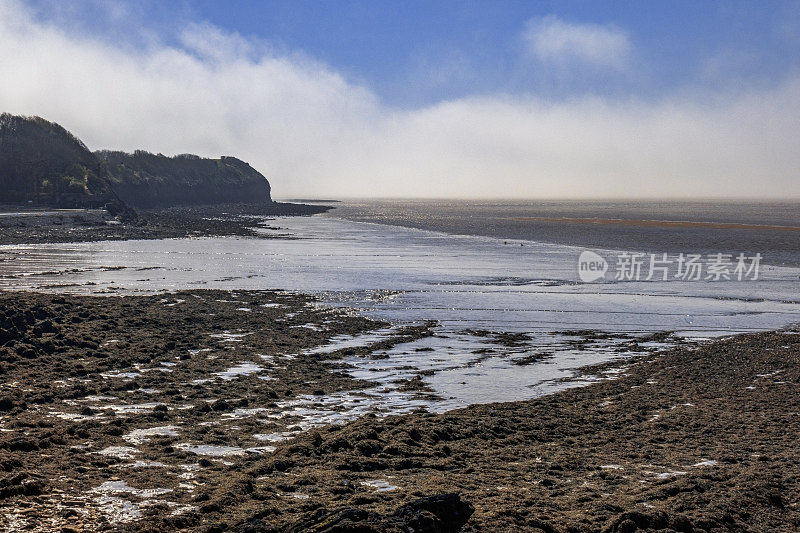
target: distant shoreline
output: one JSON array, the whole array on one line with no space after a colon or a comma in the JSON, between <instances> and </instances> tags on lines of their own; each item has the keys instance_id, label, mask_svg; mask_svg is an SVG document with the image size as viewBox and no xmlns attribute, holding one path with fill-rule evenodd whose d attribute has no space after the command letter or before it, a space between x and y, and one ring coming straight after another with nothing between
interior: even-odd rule
<instances>
[{"instance_id":1,"label":"distant shoreline","mask_svg":"<svg viewBox=\"0 0 800 533\"><path fill-rule=\"evenodd\" d=\"M284 200L285 202L305 204L315 204L326 203L324 204L333 203L342 203L342 200L324 199L311 199L293 198Z\"/></svg>"},{"instance_id":2,"label":"distant shoreline","mask_svg":"<svg viewBox=\"0 0 800 533\"><path fill-rule=\"evenodd\" d=\"M580 224L613 225L657 227L696 228L727 229L747 229L777 231L800 231L800 226L766 225L756 224L714 222L635 219L610 219L588 218L546 217L512 217L508 220L523 221L531 221L565 223Z\"/></svg>"}]
</instances>

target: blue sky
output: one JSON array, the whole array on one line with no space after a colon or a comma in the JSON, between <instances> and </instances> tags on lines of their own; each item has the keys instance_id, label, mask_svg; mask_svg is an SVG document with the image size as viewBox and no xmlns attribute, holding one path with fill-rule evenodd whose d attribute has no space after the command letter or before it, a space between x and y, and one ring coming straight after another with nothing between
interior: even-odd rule
<instances>
[{"instance_id":1,"label":"blue sky","mask_svg":"<svg viewBox=\"0 0 800 533\"><path fill-rule=\"evenodd\" d=\"M770 84L781 80L800 66L800 3L796 1L638 1L598 2L576 1L392 1L388 0L318 1L186 0L166 3L146 0L132 3L126 21L158 31L167 42L175 42L171 31L189 22L204 21L226 31L264 40L281 53L302 53L326 63L356 83L366 85L388 103L402 106L417 105L474 94L505 93L534 93L556 98L580 93L623 94L651 97L685 86L717 88L729 84ZM632 49L625 72L590 69L564 74L525 55L523 35L530 20L552 16L572 25L593 24L617 30L629 40ZM88 32L103 33L104 17L96 17L96 2L88 2L73 8L83 16ZM39 3L44 17L52 10L52 2Z\"/></svg>"},{"instance_id":2,"label":"blue sky","mask_svg":"<svg viewBox=\"0 0 800 533\"><path fill-rule=\"evenodd\" d=\"M725 1L582 2L574 1L355 1L83 0L0 0L0 66L16 75L0 84L0 108L14 112L42 115L62 123L96 148L147 149L160 152L241 155L289 195L592 197L800 196L800 10L800 0L749 2Z\"/></svg>"},{"instance_id":3,"label":"blue sky","mask_svg":"<svg viewBox=\"0 0 800 533\"><path fill-rule=\"evenodd\" d=\"M759 2L653 1L649 2L525 1L445 2L424 1L294 2L264 3L235 1L232 8L212 0L191 3L188 12L230 30L263 37L292 49L300 49L335 66L357 80L362 80L389 101L422 103L474 93L531 91L556 96L566 91L653 93L696 82L713 85L738 81L757 83L783 77L800 62L800 4L796 2ZM628 36L635 51L631 59L635 72L619 73L591 72L576 76L557 76L530 61L520 53L520 36L531 18L553 16L572 24L612 25ZM426 83L426 76L435 78L441 73L442 79Z\"/></svg>"}]
</instances>

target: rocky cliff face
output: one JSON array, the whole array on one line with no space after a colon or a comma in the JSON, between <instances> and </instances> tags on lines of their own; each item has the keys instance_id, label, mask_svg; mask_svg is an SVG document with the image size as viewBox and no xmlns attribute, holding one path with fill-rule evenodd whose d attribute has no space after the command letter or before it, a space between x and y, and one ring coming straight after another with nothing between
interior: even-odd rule
<instances>
[{"instance_id":1,"label":"rocky cliff face","mask_svg":"<svg viewBox=\"0 0 800 533\"><path fill-rule=\"evenodd\" d=\"M91 208L118 203L118 199L110 187L105 168L83 143L59 125L37 117L22 117L3 113L0 117L0 204L27 205L66 208Z\"/></svg>"},{"instance_id":2,"label":"rocky cliff face","mask_svg":"<svg viewBox=\"0 0 800 533\"><path fill-rule=\"evenodd\" d=\"M141 208L228 203L271 203L270 186L266 178L246 163L233 157L222 157L218 159L207 159L192 155L181 155L172 157L140 151L132 154L114 151L100 151L95 154L108 168L110 175L110 184L115 193L128 205Z\"/></svg>"}]
</instances>

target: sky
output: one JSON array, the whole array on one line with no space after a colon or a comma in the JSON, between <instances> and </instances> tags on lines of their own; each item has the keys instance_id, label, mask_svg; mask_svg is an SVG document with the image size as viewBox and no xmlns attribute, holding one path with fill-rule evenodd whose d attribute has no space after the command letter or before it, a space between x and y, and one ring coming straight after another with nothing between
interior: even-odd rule
<instances>
[{"instance_id":1,"label":"sky","mask_svg":"<svg viewBox=\"0 0 800 533\"><path fill-rule=\"evenodd\" d=\"M751 2L419 1L254 1L0 0L0 111L44 117L62 124L94 149L143 149L163 154L235 155L269 177L276 197L617 198L800 198L800 0Z\"/></svg>"}]
</instances>

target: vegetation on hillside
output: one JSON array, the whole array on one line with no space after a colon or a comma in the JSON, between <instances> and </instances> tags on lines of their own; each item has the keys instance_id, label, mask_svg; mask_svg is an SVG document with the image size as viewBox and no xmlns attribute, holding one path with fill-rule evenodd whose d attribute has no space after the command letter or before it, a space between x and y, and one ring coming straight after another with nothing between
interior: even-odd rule
<instances>
[{"instance_id":1,"label":"vegetation on hillside","mask_svg":"<svg viewBox=\"0 0 800 533\"><path fill-rule=\"evenodd\" d=\"M84 144L61 126L38 117L20 117L5 113L0 116L0 203L67 208L88 208L116 204L118 200L107 180L106 170Z\"/></svg>"},{"instance_id":2,"label":"vegetation on hillside","mask_svg":"<svg viewBox=\"0 0 800 533\"><path fill-rule=\"evenodd\" d=\"M171 157L138 150L132 154L116 151L100 151L95 154L106 164L110 172L111 186L121 199L130 205L141 208L228 203L270 203L270 185L266 178L246 163L233 157L222 157L218 159L209 159L187 154Z\"/></svg>"}]
</instances>

